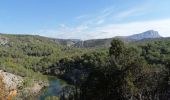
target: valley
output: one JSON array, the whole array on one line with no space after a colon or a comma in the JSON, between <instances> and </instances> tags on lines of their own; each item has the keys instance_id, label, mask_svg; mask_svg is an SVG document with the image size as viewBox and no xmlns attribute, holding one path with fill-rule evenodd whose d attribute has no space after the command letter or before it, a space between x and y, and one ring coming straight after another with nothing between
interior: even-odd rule
<instances>
[{"instance_id":1,"label":"valley","mask_svg":"<svg viewBox=\"0 0 170 100\"><path fill-rule=\"evenodd\" d=\"M146 31L148 32L141 33L137 35L122 38L121 36L113 38L105 39L100 39L88 40L84 41L73 39L54 39L40 36L26 35L22 35L0 34L0 74L1 78L0 83L1 91L6 91L1 93L0 97L3 98L7 96L12 92L17 91L17 95L13 96L16 100L23 99L31 100L35 99L46 100L89 100L93 97L93 100L99 100L99 98L103 98L100 100L111 100L111 98L116 98L116 100L122 99L135 98L133 99L143 98L140 100L147 100L148 97L151 97L151 100L155 100L157 97L162 99L169 98L167 94L169 90L169 67L170 61L169 57L170 53L170 39L161 37L157 32L153 31ZM163 96L161 95L162 91L165 95ZM49 78L52 76L53 78Z\"/></svg>"}]
</instances>

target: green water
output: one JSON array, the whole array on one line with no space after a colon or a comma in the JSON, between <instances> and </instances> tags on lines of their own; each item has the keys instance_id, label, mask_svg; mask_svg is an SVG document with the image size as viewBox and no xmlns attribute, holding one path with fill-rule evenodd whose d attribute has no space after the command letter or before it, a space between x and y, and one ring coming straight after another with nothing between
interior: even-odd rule
<instances>
[{"instance_id":1,"label":"green water","mask_svg":"<svg viewBox=\"0 0 170 100\"><path fill-rule=\"evenodd\" d=\"M49 87L46 88L41 95L40 94L39 100L45 100L46 97L51 96L59 96L60 91L61 93L62 87L66 84L62 82L63 81L55 78L52 79L50 79L49 83Z\"/></svg>"}]
</instances>

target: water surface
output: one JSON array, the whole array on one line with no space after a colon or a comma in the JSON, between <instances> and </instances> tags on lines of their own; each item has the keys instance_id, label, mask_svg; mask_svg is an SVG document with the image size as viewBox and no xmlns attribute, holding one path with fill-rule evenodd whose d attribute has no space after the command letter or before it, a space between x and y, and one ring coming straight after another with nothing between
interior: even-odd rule
<instances>
[{"instance_id":1,"label":"water surface","mask_svg":"<svg viewBox=\"0 0 170 100\"><path fill-rule=\"evenodd\" d=\"M45 100L46 97L51 96L59 96L60 91L61 91L63 86L64 86L65 83L61 82L63 81L56 78L52 78L54 79L50 79L49 83L49 87L46 88L41 95L40 94L39 100Z\"/></svg>"}]
</instances>

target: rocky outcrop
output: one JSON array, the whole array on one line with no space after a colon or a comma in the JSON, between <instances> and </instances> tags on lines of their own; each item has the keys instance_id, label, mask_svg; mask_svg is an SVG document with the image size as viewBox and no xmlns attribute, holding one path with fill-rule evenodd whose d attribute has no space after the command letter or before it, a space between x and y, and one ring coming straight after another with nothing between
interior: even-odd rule
<instances>
[{"instance_id":1,"label":"rocky outcrop","mask_svg":"<svg viewBox=\"0 0 170 100\"><path fill-rule=\"evenodd\" d=\"M22 85L23 81L23 78L17 75L12 74L7 72L5 72L2 70L0 70L0 75L3 79L3 81L5 85L6 90L15 90Z\"/></svg>"},{"instance_id":2,"label":"rocky outcrop","mask_svg":"<svg viewBox=\"0 0 170 100\"><path fill-rule=\"evenodd\" d=\"M152 30L148 30L148 31L141 33L133 35L127 37L128 39L139 40L151 38L160 38L161 37L157 31Z\"/></svg>"},{"instance_id":3,"label":"rocky outcrop","mask_svg":"<svg viewBox=\"0 0 170 100\"><path fill-rule=\"evenodd\" d=\"M23 92L31 94L35 94L35 95L41 92L42 89L48 86L48 84L47 83L43 83L35 81L32 85L23 89Z\"/></svg>"},{"instance_id":4,"label":"rocky outcrop","mask_svg":"<svg viewBox=\"0 0 170 100\"><path fill-rule=\"evenodd\" d=\"M5 86L3 87L5 87L4 90L6 91L5 95L10 98L16 96L17 94L17 98L22 98L24 95L24 97L31 96L35 96L39 94L43 88L48 86L48 83L46 82L42 82L41 80L37 81L33 81L31 84L33 85L27 86L26 87L23 85L24 81L24 77L23 77L16 75L13 74L8 72L4 72L3 70L0 70L0 77L3 79L1 79ZM1 90L0 92L1 94ZM1 100L1 97L0 99Z\"/></svg>"},{"instance_id":5,"label":"rocky outcrop","mask_svg":"<svg viewBox=\"0 0 170 100\"><path fill-rule=\"evenodd\" d=\"M6 45L8 43L9 39L5 37L0 36L0 45Z\"/></svg>"}]
</instances>

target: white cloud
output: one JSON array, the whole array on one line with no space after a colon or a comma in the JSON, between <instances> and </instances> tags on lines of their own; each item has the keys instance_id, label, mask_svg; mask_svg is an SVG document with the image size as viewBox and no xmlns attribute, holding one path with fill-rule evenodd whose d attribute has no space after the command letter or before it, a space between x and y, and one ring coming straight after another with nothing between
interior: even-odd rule
<instances>
[{"instance_id":1,"label":"white cloud","mask_svg":"<svg viewBox=\"0 0 170 100\"><path fill-rule=\"evenodd\" d=\"M41 33L45 33L41 35L48 36L58 38L74 38L83 39L104 38L108 38L116 36L125 36L140 33L149 30L153 29L154 30L159 31L162 36L170 36L170 27L169 29L170 23L170 18L168 19L153 20L147 21L130 21L132 22L118 24L114 23L114 19L115 21L120 20L124 20L132 16L137 16L144 15L150 11L145 10L148 8L145 6L139 6L141 7L134 8L127 10L122 11L118 13L114 13L114 7L110 7L103 10L97 13L86 15L82 15L75 18L78 20L80 20L81 18L82 22L77 26L71 26L71 27L64 24L60 24L56 29L52 29L42 30L38 32ZM109 20L109 24L108 22Z\"/></svg>"},{"instance_id":2,"label":"white cloud","mask_svg":"<svg viewBox=\"0 0 170 100\"><path fill-rule=\"evenodd\" d=\"M54 29L40 30L39 33L44 33L40 35L56 38L71 39L76 39L81 38L82 34L81 34L84 30L85 32L87 28L88 30L88 26L82 25L75 27L70 27L64 24L61 24L60 27L55 28L57 29Z\"/></svg>"},{"instance_id":3,"label":"white cloud","mask_svg":"<svg viewBox=\"0 0 170 100\"><path fill-rule=\"evenodd\" d=\"M81 15L76 17L75 19L78 20L85 19L91 17L91 15L89 14L85 14L87 15Z\"/></svg>"},{"instance_id":4,"label":"white cloud","mask_svg":"<svg viewBox=\"0 0 170 100\"><path fill-rule=\"evenodd\" d=\"M104 23L106 21L104 20L100 19L102 20L97 21L96 24L99 25Z\"/></svg>"},{"instance_id":5,"label":"white cloud","mask_svg":"<svg viewBox=\"0 0 170 100\"><path fill-rule=\"evenodd\" d=\"M114 10L113 11L113 7L109 7L105 9L104 9L98 13L91 14L87 15L88 14L84 15L81 15L75 18L77 20L83 20L80 24L80 25L74 27L72 26L68 26L64 24L59 24L59 27L56 27L56 29L43 29L38 32L39 33L41 33L41 35L46 36L58 38L72 38L87 39L87 37L90 37L91 35L86 36L86 34L90 32L89 30L91 30L91 29L101 25L104 24L105 20L106 18L107 20L107 17L111 16Z\"/></svg>"},{"instance_id":6,"label":"white cloud","mask_svg":"<svg viewBox=\"0 0 170 100\"><path fill-rule=\"evenodd\" d=\"M111 24L99 27L97 27L91 32L94 33L95 33L96 37L94 36L96 38L107 38L117 36L125 36L134 34L143 32L149 30L153 29L154 30L158 31L162 36L170 36L170 27L169 29L170 23L170 19L164 19L162 20L145 21L133 22L128 23L116 24ZM102 34L103 33L105 34Z\"/></svg>"},{"instance_id":7,"label":"white cloud","mask_svg":"<svg viewBox=\"0 0 170 100\"><path fill-rule=\"evenodd\" d=\"M88 26L80 26L73 28L68 27L68 26L64 28L55 30L48 30L47 32L43 31L41 32L48 33L46 32L51 33L50 37L63 38L72 38L87 39L108 38L116 36L125 36L140 33L149 30L153 29L154 30L159 32L160 34L161 35L167 37L165 36L170 36L170 27L169 29L170 23L170 19L165 19L161 20L145 21L134 22L118 24L111 24L95 27L94 29L90 29L90 31Z\"/></svg>"},{"instance_id":8,"label":"white cloud","mask_svg":"<svg viewBox=\"0 0 170 100\"><path fill-rule=\"evenodd\" d=\"M138 8L134 8L123 11L115 15L114 14L114 19L119 20L127 18L132 16L136 16L145 14L146 12L147 7L140 7Z\"/></svg>"}]
</instances>

